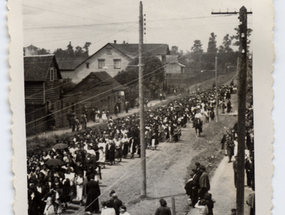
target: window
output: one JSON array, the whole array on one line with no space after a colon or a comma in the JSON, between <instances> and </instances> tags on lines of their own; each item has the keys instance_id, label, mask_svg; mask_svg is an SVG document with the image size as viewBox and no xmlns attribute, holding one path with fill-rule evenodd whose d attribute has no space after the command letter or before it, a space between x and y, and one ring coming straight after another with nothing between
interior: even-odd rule
<instances>
[{"instance_id":1,"label":"window","mask_svg":"<svg viewBox=\"0 0 285 215\"><path fill-rule=\"evenodd\" d=\"M57 69L51 68L50 69L50 81L54 81L55 80L56 70Z\"/></svg>"},{"instance_id":2,"label":"window","mask_svg":"<svg viewBox=\"0 0 285 215\"><path fill-rule=\"evenodd\" d=\"M98 59L98 67L99 69L103 69L105 66L105 59Z\"/></svg>"},{"instance_id":3,"label":"window","mask_svg":"<svg viewBox=\"0 0 285 215\"><path fill-rule=\"evenodd\" d=\"M87 63L86 64L86 68L89 69L89 65L91 64Z\"/></svg>"},{"instance_id":4,"label":"window","mask_svg":"<svg viewBox=\"0 0 285 215\"><path fill-rule=\"evenodd\" d=\"M112 51L111 53L112 48L111 47L107 47L109 48L106 48L106 54L108 55L112 55Z\"/></svg>"},{"instance_id":5,"label":"window","mask_svg":"<svg viewBox=\"0 0 285 215\"><path fill-rule=\"evenodd\" d=\"M114 69L121 69L121 59L114 59Z\"/></svg>"}]
</instances>

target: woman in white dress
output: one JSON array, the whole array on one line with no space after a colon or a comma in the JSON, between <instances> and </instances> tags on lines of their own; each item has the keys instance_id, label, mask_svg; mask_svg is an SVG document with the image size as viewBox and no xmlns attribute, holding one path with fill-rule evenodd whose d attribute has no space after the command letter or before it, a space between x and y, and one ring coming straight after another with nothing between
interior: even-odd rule
<instances>
[{"instance_id":1,"label":"woman in white dress","mask_svg":"<svg viewBox=\"0 0 285 215\"><path fill-rule=\"evenodd\" d=\"M75 177L76 193L76 200L80 201L80 204L82 204L83 194L83 182L84 182L83 178L83 174L81 173L80 173Z\"/></svg>"}]
</instances>

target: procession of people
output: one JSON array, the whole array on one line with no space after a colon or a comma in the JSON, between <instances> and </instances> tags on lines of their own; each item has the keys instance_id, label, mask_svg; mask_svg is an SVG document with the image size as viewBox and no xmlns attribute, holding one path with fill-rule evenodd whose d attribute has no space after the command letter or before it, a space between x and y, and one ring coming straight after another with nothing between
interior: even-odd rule
<instances>
[{"instance_id":1,"label":"procession of people","mask_svg":"<svg viewBox=\"0 0 285 215\"><path fill-rule=\"evenodd\" d=\"M94 213L98 213L100 209L99 205L100 189L99 182L102 178L101 170L107 165L111 165L120 162L124 159L131 159L140 157L140 139L139 116L134 114L119 118L112 118L107 112L93 109L95 113L90 116L95 122L97 118L104 117L105 125L93 128L87 128L86 124L87 120L86 113L82 112L81 117L84 121L82 128L84 132L76 133L71 137L63 139L58 139L54 146L50 149L44 150L40 153L30 153L27 158L28 176L29 214L44 214L47 199L53 202L54 209L58 214L66 208L70 202L77 201L81 205L85 199L86 212ZM196 128L200 120L199 135L203 132L202 128L204 121L206 124L210 120L214 120L215 99L216 89L212 89L204 92L188 93L172 101L167 105L145 111L145 143L147 149L156 150L159 143L167 141L174 142L178 142L182 134L181 128L185 128L188 122L193 122L193 127ZM191 185L187 193L191 199L192 205L197 207L204 204L202 200L206 200L208 207L209 215L213 214L210 204L213 206L210 192L210 184L206 169L203 165L197 164L197 168L193 170L190 181ZM223 147L229 157L229 162L231 162L232 150L230 144L236 139L235 132L234 136L226 134L222 141ZM219 108L223 108L220 104L230 99L228 94L231 92L231 86L224 86L218 89L219 99ZM72 131L78 130L77 127L75 114L70 112ZM127 214L125 206L115 208L115 214ZM103 208L113 208L111 202L104 202ZM248 174L248 183L252 183L252 174ZM231 111L230 106L227 111Z\"/></svg>"}]
</instances>

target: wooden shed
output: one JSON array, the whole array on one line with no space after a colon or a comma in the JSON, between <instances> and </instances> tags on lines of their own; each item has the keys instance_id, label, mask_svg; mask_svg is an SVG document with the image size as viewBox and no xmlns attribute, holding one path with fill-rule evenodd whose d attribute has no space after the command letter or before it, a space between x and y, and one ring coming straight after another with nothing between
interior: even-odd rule
<instances>
[{"instance_id":1,"label":"wooden shed","mask_svg":"<svg viewBox=\"0 0 285 215\"><path fill-rule=\"evenodd\" d=\"M26 131L27 135L33 134L45 131L51 129L51 120L55 119L55 127L59 126L59 120L58 116L60 115L61 104L60 99L60 79L62 79L61 75L59 71L58 65L54 55L35 55L31 56L24 56L24 70L25 92L25 101Z\"/></svg>"}]
</instances>

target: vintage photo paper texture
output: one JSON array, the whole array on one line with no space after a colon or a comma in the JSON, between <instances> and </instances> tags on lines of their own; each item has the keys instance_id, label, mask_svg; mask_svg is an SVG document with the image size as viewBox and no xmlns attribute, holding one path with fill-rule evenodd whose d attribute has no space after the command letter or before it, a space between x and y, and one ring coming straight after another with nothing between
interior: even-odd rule
<instances>
[{"instance_id":1,"label":"vintage photo paper texture","mask_svg":"<svg viewBox=\"0 0 285 215\"><path fill-rule=\"evenodd\" d=\"M132 1L128 0L112 1L55 1L9 0L8 28L11 40L9 58L11 83L10 104L13 115L13 165L15 193L14 210L16 214L103 214L109 211L114 214L152 214L167 211L172 214L199 214L203 210L208 214L270 214L272 191L271 180L273 172L272 158L273 126L271 115L273 104L272 76L274 55L273 42L273 13L272 0L232 1L221 0L197 2L193 1Z\"/></svg>"}]
</instances>

